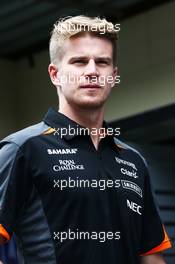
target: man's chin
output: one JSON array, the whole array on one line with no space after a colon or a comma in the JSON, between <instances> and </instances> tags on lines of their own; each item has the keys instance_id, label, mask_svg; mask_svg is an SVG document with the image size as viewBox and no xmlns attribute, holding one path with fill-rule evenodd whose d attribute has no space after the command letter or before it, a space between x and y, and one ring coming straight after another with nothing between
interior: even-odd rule
<instances>
[{"instance_id":1,"label":"man's chin","mask_svg":"<svg viewBox=\"0 0 175 264\"><path fill-rule=\"evenodd\" d=\"M99 109L103 107L105 103L104 99L103 101L86 101L82 100L82 101L77 102L77 106L79 106L79 107L84 109L88 109L92 110L92 109L96 110L94 109Z\"/></svg>"}]
</instances>

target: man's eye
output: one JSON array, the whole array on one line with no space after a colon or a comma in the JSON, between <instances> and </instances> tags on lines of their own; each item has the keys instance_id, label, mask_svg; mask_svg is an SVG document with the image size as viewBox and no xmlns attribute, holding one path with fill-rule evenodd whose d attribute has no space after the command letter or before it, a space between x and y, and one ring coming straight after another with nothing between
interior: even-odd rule
<instances>
[{"instance_id":1,"label":"man's eye","mask_svg":"<svg viewBox=\"0 0 175 264\"><path fill-rule=\"evenodd\" d=\"M97 61L98 65L99 64L107 65L108 63L109 62L102 60Z\"/></svg>"},{"instance_id":2,"label":"man's eye","mask_svg":"<svg viewBox=\"0 0 175 264\"><path fill-rule=\"evenodd\" d=\"M74 62L74 63L79 64L85 64L87 62L83 60L77 60L75 61Z\"/></svg>"}]
</instances>

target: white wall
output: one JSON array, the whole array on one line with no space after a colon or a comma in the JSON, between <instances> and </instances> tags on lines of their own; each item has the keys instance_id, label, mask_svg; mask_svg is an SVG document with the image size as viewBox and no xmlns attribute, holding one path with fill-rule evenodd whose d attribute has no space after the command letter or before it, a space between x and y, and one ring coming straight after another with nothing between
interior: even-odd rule
<instances>
[{"instance_id":1,"label":"white wall","mask_svg":"<svg viewBox=\"0 0 175 264\"><path fill-rule=\"evenodd\" d=\"M150 109L169 104L175 101L175 33L175 22L174 17L175 3L171 2L166 5L161 6L121 22L121 27L119 47L119 72L121 76L121 84L114 88L107 105L106 110L106 119L109 120L132 115ZM38 122L50 105L57 106L57 97L55 88L51 84L47 73L48 57L48 50L34 55L35 68L31 68L27 59L12 63L1 61L0 66L1 97L0 112L1 121L4 117L5 119L1 125L0 137L12 130L12 129L21 128L34 122Z\"/></svg>"}]
</instances>

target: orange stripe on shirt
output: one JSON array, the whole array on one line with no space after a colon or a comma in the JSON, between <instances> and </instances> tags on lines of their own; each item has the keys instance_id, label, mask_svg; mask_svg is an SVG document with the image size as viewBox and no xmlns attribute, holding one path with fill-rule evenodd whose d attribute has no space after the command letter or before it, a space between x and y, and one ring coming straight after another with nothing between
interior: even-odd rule
<instances>
[{"instance_id":1,"label":"orange stripe on shirt","mask_svg":"<svg viewBox=\"0 0 175 264\"><path fill-rule=\"evenodd\" d=\"M52 128L47 128L49 129L44 132L43 131L43 135L47 135L52 133L56 131L56 129Z\"/></svg>"},{"instance_id":2,"label":"orange stripe on shirt","mask_svg":"<svg viewBox=\"0 0 175 264\"><path fill-rule=\"evenodd\" d=\"M161 244L155 247L149 251L145 253L140 255L140 256L144 256L149 255L163 251L172 247L172 245L168 236L165 230L164 225L163 227L164 233L165 237L164 235L164 239L161 243Z\"/></svg>"},{"instance_id":3,"label":"orange stripe on shirt","mask_svg":"<svg viewBox=\"0 0 175 264\"><path fill-rule=\"evenodd\" d=\"M117 147L121 149L125 149L127 148L121 145L117 144L116 143L116 147Z\"/></svg>"},{"instance_id":4,"label":"orange stripe on shirt","mask_svg":"<svg viewBox=\"0 0 175 264\"><path fill-rule=\"evenodd\" d=\"M0 234L4 239L5 240L4 243L9 241L10 240L10 236L4 227L0 224Z\"/></svg>"}]
</instances>

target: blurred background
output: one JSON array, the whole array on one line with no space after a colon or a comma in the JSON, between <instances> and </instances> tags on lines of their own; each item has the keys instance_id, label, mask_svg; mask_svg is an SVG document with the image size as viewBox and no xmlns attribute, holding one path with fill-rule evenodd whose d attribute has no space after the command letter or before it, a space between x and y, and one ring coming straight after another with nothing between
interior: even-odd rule
<instances>
[{"instance_id":1,"label":"blurred background","mask_svg":"<svg viewBox=\"0 0 175 264\"><path fill-rule=\"evenodd\" d=\"M55 87L50 82L47 71L49 61L48 44L53 23L61 17L75 15L104 16L112 22L121 24L121 30L119 34L118 55L118 66L121 83L114 88L106 107L106 119L115 127L121 127L121 139L140 150L147 160L150 168L151 177L161 215L168 233L173 241L175 237L175 178L174 174L175 168L175 1L155 0L151 1L141 0L65 0L16 0L10 1L0 0L0 123L0 139L15 131L40 121L50 105L57 108L57 96ZM6 264L16 263L14 242L1 248L0 258ZM175 264L175 250L170 249L164 253L167 264Z\"/></svg>"}]
</instances>

